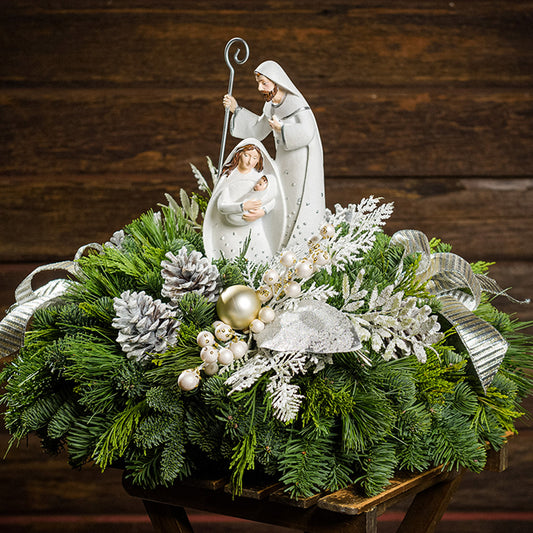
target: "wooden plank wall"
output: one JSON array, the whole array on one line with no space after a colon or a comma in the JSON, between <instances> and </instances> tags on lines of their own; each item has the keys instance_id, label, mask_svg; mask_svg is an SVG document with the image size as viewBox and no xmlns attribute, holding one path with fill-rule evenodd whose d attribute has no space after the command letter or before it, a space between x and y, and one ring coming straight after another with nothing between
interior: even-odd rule
<instances>
[{"instance_id":1,"label":"wooden plank wall","mask_svg":"<svg viewBox=\"0 0 533 533\"><path fill-rule=\"evenodd\" d=\"M424 2L409 1L312 3L267 1L251 8L248 2L184 1L50 1L45 3L19 0L2 4L1 27L0 102L2 133L0 148L0 221L0 306L9 306L15 284L37 264L70 257L85 242L105 241L111 232L164 199L162 193L194 188L189 162L206 170L205 155L218 159L222 121L221 97L227 88L228 72L222 57L225 42L235 35L245 38L252 48L249 63L237 68L234 92L240 103L259 111L261 106L252 77L253 66L272 57L284 66L312 104L324 143L327 204L356 202L371 193L396 203L396 212L387 229L416 228L453 244L455 251L470 260L496 260L495 277L518 296L531 295L532 227L533 205L532 151L533 3L516 1ZM533 318L531 308L519 308L522 318Z\"/></svg>"},{"instance_id":2,"label":"wooden plank wall","mask_svg":"<svg viewBox=\"0 0 533 533\"><path fill-rule=\"evenodd\" d=\"M152 0L0 1L0 313L12 303L14 288L38 264L71 258L81 244L106 241L112 232L163 200L163 193L195 188L189 162L206 171L205 155L217 162L223 116L221 102L229 75L223 60L224 44L235 35L246 39L252 51L248 63L237 68L234 92L241 104L259 112L262 105L255 90L252 69L266 58L280 62L307 98L316 115L324 145L327 204L345 204L373 194L395 202L396 209L386 231L414 227L453 244L455 252L470 260L494 260L493 276L519 298L532 297L533 231L533 1L468 0L419 2L413 0L316 2L268 0L255 4L245 1ZM533 320L533 306L517 306L500 299L499 306Z\"/></svg>"}]
</instances>

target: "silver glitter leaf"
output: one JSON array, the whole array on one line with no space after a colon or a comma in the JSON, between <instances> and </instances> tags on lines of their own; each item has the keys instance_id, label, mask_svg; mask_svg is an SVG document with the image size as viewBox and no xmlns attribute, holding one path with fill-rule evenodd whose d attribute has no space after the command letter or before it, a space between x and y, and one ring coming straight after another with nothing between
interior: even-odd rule
<instances>
[{"instance_id":1,"label":"silver glitter leaf","mask_svg":"<svg viewBox=\"0 0 533 533\"><path fill-rule=\"evenodd\" d=\"M281 352L333 353L352 352L362 347L354 327L350 320L341 312L328 304L317 300L301 300L295 309L279 312L274 321L266 326L264 330L255 336L258 347Z\"/></svg>"}]
</instances>

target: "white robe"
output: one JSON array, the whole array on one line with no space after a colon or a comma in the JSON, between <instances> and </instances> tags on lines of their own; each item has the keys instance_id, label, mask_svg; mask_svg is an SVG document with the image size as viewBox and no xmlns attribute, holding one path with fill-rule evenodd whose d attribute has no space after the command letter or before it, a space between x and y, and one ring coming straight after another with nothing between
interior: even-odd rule
<instances>
[{"instance_id":1,"label":"white robe","mask_svg":"<svg viewBox=\"0 0 533 533\"><path fill-rule=\"evenodd\" d=\"M325 214L324 174L323 169L323 153L321 141L315 118L305 99L294 86L281 67L273 61L266 61L255 70L276 83L286 91L286 95L281 104L277 105L267 101L263 108L263 114L259 116L244 108L237 108L230 123L230 133L237 138L254 137L262 141L269 133L273 132L276 149L275 161L279 169L282 189L286 204L287 214L286 231L283 240L283 246L289 247L300 244L316 234ZM283 124L281 132L274 132L267 121L275 115Z\"/></svg>"}]
</instances>

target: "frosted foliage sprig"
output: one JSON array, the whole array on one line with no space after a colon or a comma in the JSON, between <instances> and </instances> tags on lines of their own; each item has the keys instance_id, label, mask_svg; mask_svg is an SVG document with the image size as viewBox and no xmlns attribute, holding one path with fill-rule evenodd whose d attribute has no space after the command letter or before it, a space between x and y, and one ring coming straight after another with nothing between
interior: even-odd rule
<instances>
[{"instance_id":1,"label":"frosted foliage sprig","mask_svg":"<svg viewBox=\"0 0 533 533\"><path fill-rule=\"evenodd\" d=\"M387 203L379 205L381 198L370 197L364 199L358 204L350 204L345 208L338 204L335 205L335 214L327 210L325 220L337 228L340 226L328 247L331 257L331 263L325 267L331 274L331 266L335 266L340 270L345 270L346 263L361 260L365 254L371 249L375 241L376 236L393 212L393 203Z\"/></svg>"},{"instance_id":2,"label":"frosted foliage sprig","mask_svg":"<svg viewBox=\"0 0 533 533\"><path fill-rule=\"evenodd\" d=\"M316 370L324 367L326 363L331 362L331 357L300 352L273 352L266 350L259 350L253 357L249 358L247 362L232 373L225 383L231 387L229 394L250 388L264 374L272 372L267 388L270 394L275 416L281 421L287 422L293 419L298 412L302 397L299 393L299 387L290 381L296 376L304 374L313 366Z\"/></svg>"},{"instance_id":3,"label":"frosted foliage sprig","mask_svg":"<svg viewBox=\"0 0 533 533\"><path fill-rule=\"evenodd\" d=\"M440 329L440 324L429 306L425 304L420 306L417 298L405 295L403 291L395 291L395 285L390 285L380 291L375 287L369 295L368 291L361 288L365 272L363 268L359 273L353 286L350 288L346 274L343 279L343 295L345 303L342 309L348 316L352 322L361 341L369 341L374 352L382 354L383 359L389 360L414 354L420 362L425 362L427 358L426 349L436 352L432 345L441 341L444 336Z\"/></svg>"},{"instance_id":4,"label":"frosted foliage sprig","mask_svg":"<svg viewBox=\"0 0 533 533\"><path fill-rule=\"evenodd\" d=\"M197 180L198 190L208 193L209 196L211 196L212 192L207 182L207 181L197 167L190 162L191 169L196 180ZM211 159L207 156L207 164L210 172L211 178L212 184L213 182L213 187L216 186L218 173L217 170L214 166Z\"/></svg>"},{"instance_id":5,"label":"frosted foliage sprig","mask_svg":"<svg viewBox=\"0 0 533 533\"><path fill-rule=\"evenodd\" d=\"M301 403L305 396L301 394L299 386L290 383L289 381L278 378L278 376L274 376L267 386L267 391L270 395L274 414L275 417L282 422L287 423L293 420L298 414Z\"/></svg>"}]
</instances>

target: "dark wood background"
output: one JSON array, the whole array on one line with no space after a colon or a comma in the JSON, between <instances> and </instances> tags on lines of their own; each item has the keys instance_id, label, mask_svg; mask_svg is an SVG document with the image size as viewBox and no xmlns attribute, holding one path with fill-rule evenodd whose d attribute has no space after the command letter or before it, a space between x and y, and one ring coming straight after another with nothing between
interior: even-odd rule
<instances>
[{"instance_id":1,"label":"dark wood background","mask_svg":"<svg viewBox=\"0 0 533 533\"><path fill-rule=\"evenodd\" d=\"M250 60L236 70L234 93L241 104L259 112L261 106L251 72L265 58L279 61L308 99L318 121L324 147L327 204L355 202L372 193L396 204L387 232L414 227L454 245L454 251L469 260L496 260L491 274L518 299L533 296L533 2L487 0L415 2L410 0L309 2L267 0L257 4L246 1L136 0L0 1L0 313L12 303L15 286L38 264L71 258L81 244L106 241L112 232L164 200L163 193L195 188L189 162L206 172L205 155L217 162L223 119L221 99L227 88L228 72L222 56L226 41L238 35L250 43ZM20 504L0 498L2 514L52 513L50 504L32 507L28 477L49 471L48 464L15 450L0 467L0 490L6 495L14 482L26 488ZM530 452L515 457L524 490L531 492L532 457ZM533 306L517 306L500 298L497 305L527 321L533 319ZM525 510L507 490L497 493L501 509ZM57 485L72 483L77 473L58 474ZM94 513L91 505L80 501L74 513ZM523 427L521 439L531 439L531 429ZM121 487L102 485L102 490L119 491ZM64 500L56 498L58 514ZM87 493L98 493L98 482Z\"/></svg>"}]
</instances>

